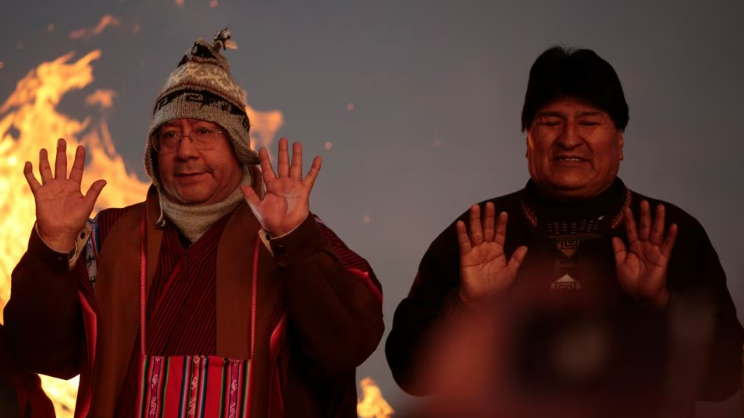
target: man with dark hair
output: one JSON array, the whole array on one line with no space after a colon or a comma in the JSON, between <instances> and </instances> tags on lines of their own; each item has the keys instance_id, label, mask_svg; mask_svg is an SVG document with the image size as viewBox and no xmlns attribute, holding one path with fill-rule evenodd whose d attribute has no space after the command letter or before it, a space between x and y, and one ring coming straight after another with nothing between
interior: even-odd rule
<instances>
[{"instance_id":1,"label":"man with dark hair","mask_svg":"<svg viewBox=\"0 0 744 418\"><path fill-rule=\"evenodd\" d=\"M528 131L537 113L544 105L564 97L571 97L585 101L605 111L612 120L617 131L624 131L629 121L628 108L620 81L612 66L591 50L583 49L575 51L564 49L560 47L553 47L544 52L534 63L531 71L522 114L522 131Z\"/></svg>"},{"instance_id":2,"label":"man with dark hair","mask_svg":"<svg viewBox=\"0 0 744 418\"><path fill-rule=\"evenodd\" d=\"M436 406L427 416L693 416L695 400L722 401L739 391L743 335L718 257L699 221L675 206L631 191L617 176L623 153L624 130L628 121L628 108L618 76L611 65L590 50L568 50L556 46L544 52L532 65L522 116L522 128L526 133L528 170L531 178L524 189L474 205L435 239L424 256L408 297L399 304L385 351L396 382L413 395L437 394Z\"/></svg>"}]
</instances>

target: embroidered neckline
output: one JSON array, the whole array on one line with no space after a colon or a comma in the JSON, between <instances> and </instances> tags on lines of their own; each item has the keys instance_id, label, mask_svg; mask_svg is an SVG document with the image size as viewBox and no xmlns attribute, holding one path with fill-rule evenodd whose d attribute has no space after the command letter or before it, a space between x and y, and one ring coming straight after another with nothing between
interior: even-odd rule
<instances>
[{"instance_id":1,"label":"embroidered neckline","mask_svg":"<svg viewBox=\"0 0 744 418\"><path fill-rule=\"evenodd\" d=\"M632 194L630 190L627 186L623 186L625 190L625 197L623 205L619 211L615 215L611 223L610 222L611 229L616 229L624 219L624 212L630 205L632 198ZM532 227L538 227L539 220L537 216L527 203L524 194L521 200L522 209L525 216Z\"/></svg>"}]
</instances>

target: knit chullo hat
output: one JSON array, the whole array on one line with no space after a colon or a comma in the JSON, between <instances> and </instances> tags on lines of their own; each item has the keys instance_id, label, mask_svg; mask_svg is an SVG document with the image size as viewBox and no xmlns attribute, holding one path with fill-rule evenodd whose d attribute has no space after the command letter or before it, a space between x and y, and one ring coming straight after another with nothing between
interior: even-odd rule
<instances>
[{"instance_id":1,"label":"knit chullo hat","mask_svg":"<svg viewBox=\"0 0 744 418\"><path fill-rule=\"evenodd\" d=\"M226 28L215 36L211 45L202 39L198 39L186 53L175 70L171 73L157 98L148 135L145 156L145 169L155 186L160 189L156 152L153 146L154 136L160 126L171 120L185 118L201 119L218 124L228 131L237 160L246 168L259 162L258 156L250 147L250 140L249 136L250 124L246 111L246 104L243 93L231 75L228 61L221 53L222 49L235 49L236 45L230 39L230 31Z\"/></svg>"}]
</instances>

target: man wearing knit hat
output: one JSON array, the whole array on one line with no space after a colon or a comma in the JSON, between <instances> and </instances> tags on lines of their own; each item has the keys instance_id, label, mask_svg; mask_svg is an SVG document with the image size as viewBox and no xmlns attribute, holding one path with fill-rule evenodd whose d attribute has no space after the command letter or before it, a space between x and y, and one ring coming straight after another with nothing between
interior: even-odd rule
<instances>
[{"instance_id":1,"label":"man wearing knit hat","mask_svg":"<svg viewBox=\"0 0 744 418\"><path fill-rule=\"evenodd\" d=\"M79 146L68 178L65 140L59 140L54 175L45 150L41 149L38 182L29 163L23 168L36 202L37 222L26 253L13 273L12 296L4 311L7 330L23 365L33 371L66 379L81 373L75 417L187 416L192 417L356 417L355 368L375 350L383 332L381 287L367 262L350 250L309 209L309 195L322 164L316 156L307 175L302 177L302 146L293 143L291 162L286 138L280 141L276 174L264 148L257 156L250 147L246 105L221 50L233 46L225 29L210 43L198 39L169 77L156 102L145 153L145 168L153 183L144 202L126 208L102 210L93 220L87 220L105 183L98 179L84 196L79 192L86 150Z\"/></svg>"},{"instance_id":2,"label":"man wearing knit hat","mask_svg":"<svg viewBox=\"0 0 744 418\"><path fill-rule=\"evenodd\" d=\"M676 206L632 192L617 176L629 114L620 81L612 66L591 50L566 50L556 46L542 53L531 68L522 117L530 179L524 189L474 205L440 234L423 257L409 296L398 306L385 352L397 383L412 395L439 394L435 408L422 416L617 417L694 417L696 400L721 401L739 391L743 334L718 256L700 223Z\"/></svg>"}]
</instances>

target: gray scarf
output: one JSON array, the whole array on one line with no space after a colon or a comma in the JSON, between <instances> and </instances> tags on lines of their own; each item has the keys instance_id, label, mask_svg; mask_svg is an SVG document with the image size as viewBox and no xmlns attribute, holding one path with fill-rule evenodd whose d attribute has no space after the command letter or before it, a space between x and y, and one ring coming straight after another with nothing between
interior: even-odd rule
<instances>
[{"instance_id":1,"label":"gray scarf","mask_svg":"<svg viewBox=\"0 0 744 418\"><path fill-rule=\"evenodd\" d=\"M163 193L159 191L161 211L161 218L157 223L162 224L163 216L172 221L181 233L192 243L196 242L217 221L235 209L244 199L244 198L239 186L226 198L222 201L211 205L184 205L170 200L164 197ZM251 178L248 170L244 170L244 174L240 185L251 185Z\"/></svg>"}]
</instances>

